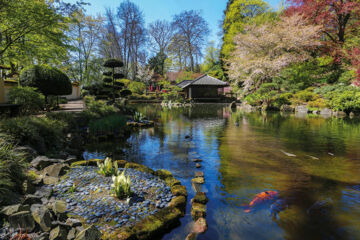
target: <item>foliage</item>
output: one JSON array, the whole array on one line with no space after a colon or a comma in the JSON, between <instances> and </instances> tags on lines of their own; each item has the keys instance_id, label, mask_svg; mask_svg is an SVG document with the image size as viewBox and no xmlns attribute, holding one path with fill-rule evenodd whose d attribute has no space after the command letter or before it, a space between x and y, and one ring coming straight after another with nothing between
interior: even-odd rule
<instances>
[{"instance_id":1,"label":"foliage","mask_svg":"<svg viewBox=\"0 0 360 240\"><path fill-rule=\"evenodd\" d=\"M165 62L167 58L167 55L163 52L158 52L155 56L149 59L149 61L150 69L151 69L156 73L161 74L159 75L163 75L165 74L166 66Z\"/></svg>"},{"instance_id":2,"label":"foliage","mask_svg":"<svg viewBox=\"0 0 360 240\"><path fill-rule=\"evenodd\" d=\"M133 81L129 83L128 88L132 93L143 94L146 89L146 87L144 83L140 82Z\"/></svg>"},{"instance_id":3,"label":"foliage","mask_svg":"<svg viewBox=\"0 0 360 240\"><path fill-rule=\"evenodd\" d=\"M348 86L328 86L330 87L325 87L319 90L319 91L324 97L327 101L328 105L333 109L337 111L344 111L348 113L351 112L360 112L360 89L356 87Z\"/></svg>"},{"instance_id":4,"label":"foliage","mask_svg":"<svg viewBox=\"0 0 360 240\"><path fill-rule=\"evenodd\" d=\"M22 188L22 184L25 179L24 171L25 167L25 163L24 158L20 153L15 151L12 145L1 137L0 140L0 205L5 205L11 197L11 192L21 192Z\"/></svg>"},{"instance_id":5,"label":"foliage","mask_svg":"<svg viewBox=\"0 0 360 240\"><path fill-rule=\"evenodd\" d=\"M236 47L231 59L228 61L229 65L229 77L236 83L243 82L245 93L253 88L258 88L262 83L270 81L275 77L279 76L281 71L292 64L302 62L312 58L311 51L315 49L321 45L319 38L321 31L321 27L311 25L303 19L302 15L293 15L290 17L281 17L277 23L267 23L260 26L253 25L247 26L245 34L238 34L235 39Z\"/></svg>"},{"instance_id":6,"label":"foliage","mask_svg":"<svg viewBox=\"0 0 360 240\"><path fill-rule=\"evenodd\" d=\"M116 112L117 111L115 107L111 105L107 105L105 101L99 100L95 100L94 97L88 96L87 95L84 99L86 106L86 110L84 111L91 113L96 118L102 117L103 116L107 116Z\"/></svg>"},{"instance_id":7,"label":"foliage","mask_svg":"<svg viewBox=\"0 0 360 240\"><path fill-rule=\"evenodd\" d=\"M225 80L225 75L220 63L220 50L218 49L214 46L214 42L210 42L210 43L206 50L206 53L204 62L202 66L202 72L203 72L211 76L221 80Z\"/></svg>"},{"instance_id":8,"label":"foliage","mask_svg":"<svg viewBox=\"0 0 360 240\"><path fill-rule=\"evenodd\" d=\"M91 120L89 123L89 130L90 134L98 135L105 134L113 134L120 130L126 126L126 120L124 116L122 115L117 114L113 114L96 120Z\"/></svg>"},{"instance_id":9,"label":"foliage","mask_svg":"<svg viewBox=\"0 0 360 240\"><path fill-rule=\"evenodd\" d=\"M117 59L107 59L104 63L104 65L102 66L109 68L113 68L122 67L124 65L123 62Z\"/></svg>"},{"instance_id":10,"label":"foliage","mask_svg":"<svg viewBox=\"0 0 360 240\"><path fill-rule=\"evenodd\" d=\"M12 137L16 144L24 145L28 145L35 149L41 154L45 153L48 150L57 149L61 149L64 140L65 130L67 127L67 123L57 120L51 119L44 117L19 117L0 121L0 131Z\"/></svg>"},{"instance_id":11,"label":"foliage","mask_svg":"<svg viewBox=\"0 0 360 240\"><path fill-rule=\"evenodd\" d=\"M98 173L104 175L105 177L114 176L112 175L117 175L118 170L118 166L117 161L112 162L112 159L107 157L102 164L99 160L97 163L98 167L99 168Z\"/></svg>"},{"instance_id":12,"label":"foliage","mask_svg":"<svg viewBox=\"0 0 360 240\"><path fill-rule=\"evenodd\" d=\"M134 121L137 122L141 122L144 118L144 117L141 112L136 111L133 117Z\"/></svg>"},{"instance_id":13,"label":"foliage","mask_svg":"<svg viewBox=\"0 0 360 240\"><path fill-rule=\"evenodd\" d=\"M131 197L132 193L131 188L132 183L130 177L125 175L125 170L123 170L123 171L120 175L112 177L113 183L111 186L113 187L115 196L121 199L128 198L126 197Z\"/></svg>"},{"instance_id":14,"label":"foliage","mask_svg":"<svg viewBox=\"0 0 360 240\"><path fill-rule=\"evenodd\" d=\"M20 112L21 115L28 115L35 114L44 109L44 96L36 91L36 88L28 87L15 87L10 89L9 94L8 92L9 103L15 104L19 104L21 105Z\"/></svg>"},{"instance_id":15,"label":"foliage","mask_svg":"<svg viewBox=\"0 0 360 240\"><path fill-rule=\"evenodd\" d=\"M35 65L24 69L21 73L19 78L21 85L25 86L34 87L36 88L46 96L51 95L66 95L71 94L72 90L72 86L70 81L66 74L57 69L47 66Z\"/></svg>"}]
</instances>

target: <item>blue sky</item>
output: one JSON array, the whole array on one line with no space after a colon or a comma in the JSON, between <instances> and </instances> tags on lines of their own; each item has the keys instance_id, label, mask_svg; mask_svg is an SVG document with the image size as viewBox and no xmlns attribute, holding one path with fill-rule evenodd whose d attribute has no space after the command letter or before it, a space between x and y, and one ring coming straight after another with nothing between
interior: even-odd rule
<instances>
[{"instance_id":1,"label":"blue sky","mask_svg":"<svg viewBox=\"0 0 360 240\"><path fill-rule=\"evenodd\" d=\"M171 21L172 17L184 10L200 10L203 16L208 23L211 30L211 33L208 40L214 40L219 43L217 33L220 31L219 24L222 18L224 10L226 6L226 0L132 0L132 2L136 3L144 13L146 24L154 21L158 19L162 20L163 19ZM115 9L119 6L122 1L120 0L85 0L85 2L89 2L92 6L86 6L87 14L95 15L98 13L104 13L105 9L109 7ZM281 0L268 0L269 5L273 8L277 8ZM65 1L75 3L77 0L67 0Z\"/></svg>"}]
</instances>

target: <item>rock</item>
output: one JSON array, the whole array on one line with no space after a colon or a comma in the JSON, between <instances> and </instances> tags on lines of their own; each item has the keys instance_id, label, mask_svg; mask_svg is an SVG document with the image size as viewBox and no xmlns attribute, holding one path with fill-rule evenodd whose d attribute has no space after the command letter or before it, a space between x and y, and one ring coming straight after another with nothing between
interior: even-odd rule
<instances>
[{"instance_id":1,"label":"rock","mask_svg":"<svg viewBox=\"0 0 360 240\"><path fill-rule=\"evenodd\" d=\"M332 115L332 110L328 108L325 108L321 110L320 113L321 115L330 116Z\"/></svg>"},{"instance_id":2,"label":"rock","mask_svg":"<svg viewBox=\"0 0 360 240\"><path fill-rule=\"evenodd\" d=\"M177 185L181 185L181 182L173 177L169 177L165 179L166 184L171 187Z\"/></svg>"},{"instance_id":3,"label":"rock","mask_svg":"<svg viewBox=\"0 0 360 240\"><path fill-rule=\"evenodd\" d=\"M196 168L200 168L201 166L201 164L197 163L196 164Z\"/></svg>"},{"instance_id":4,"label":"rock","mask_svg":"<svg viewBox=\"0 0 360 240\"><path fill-rule=\"evenodd\" d=\"M47 232L51 230L52 223L51 225L51 223L52 221L50 212L46 206L35 204L31 206L31 212L34 219L39 225L43 231Z\"/></svg>"},{"instance_id":5,"label":"rock","mask_svg":"<svg viewBox=\"0 0 360 240\"><path fill-rule=\"evenodd\" d=\"M194 183L200 184L204 184L205 182L205 181L204 177L195 177L197 178L193 178L191 181Z\"/></svg>"},{"instance_id":6,"label":"rock","mask_svg":"<svg viewBox=\"0 0 360 240\"><path fill-rule=\"evenodd\" d=\"M30 180L29 181L28 179L24 181L23 184L23 193L26 194L31 194L35 193L35 189L36 191L35 187Z\"/></svg>"},{"instance_id":7,"label":"rock","mask_svg":"<svg viewBox=\"0 0 360 240\"><path fill-rule=\"evenodd\" d=\"M347 117L346 116L347 114L345 112L341 111L336 111L338 112L333 112L333 116L335 116L339 118Z\"/></svg>"},{"instance_id":8,"label":"rock","mask_svg":"<svg viewBox=\"0 0 360 240\"><path fill-rule=\"evenodd\" d=\"M308 110L307 105L299 105L295 107L295 112L302 113L308 113Z\"/></svg>"},{"instance_id":9,"label":"rock","mask_svg":"<svg viewBox=\"0 0 360 240\"><path fill-rule=\"evenodd\" d=\"M28 146L19 146L13 149L16 153L22 154L25 158L27 162L31 162L33 159L34 158L35 158L37 154L36 150L35 150L32 148Z\"/></svg>"},{"instance_id":10,"label":"rock","mask_svg":"<svg viewBox=\"0 0 360 240\"><path fill-rule=\"evenodd\" d=\"M42 178L44 184L49 185L53 185L58 183L59 182L59 178L55 177L48 176L44 176L43 179Z\"/></svg>"},{"instance_id":11,"label":"rock","mask_svg":"<svg viewBox=\"0 0 360 240\"><path fill-rule=\"evenodd\" d=\"M170 177L173 177L172 173L170 171L162 169L155 171L155 175L158 176L163 180Z\"/></svg>"},{"instance_id":12,"label":"rock","mask_svg":"<svg viewBox=\"0 0 360 240\"><path fill-rule=\"evenodd\" d=\"M30 206L28 205L14 204L16 205L11 205L3 207L0 213L3 215L7 216L7 217L15 213L23 211L30 211Z\"/></svg>"},{"instance_id":13,"label":"rock","mask_svg":"<svg viewBox=\"0 0 360 240\"><path fill-rule=\"evenodd\" d=\"M316 115L319 114L320 114L320 110L315 110L311 112Z\"/></svg>"},{"instance_id":14,"label":"rock","mask_svg":"<svg viewBox=\"0 0 360 240\"><path fill-rule=\"evenodd\" d=\"M67 240L67 237L68 233L65 227L64 227L60 225L57 226L53 229L52 229L50 233L49 240Z\"/></svg>"},{"instance_id":15,"label":"rock","mask_svg":"<svg viewBox=\"0 0 360 240\"><path fill-rule=\"evenodd\" d=\"M132 230L130 228L126 227L127 228L121 228L119 233L117 235L117 239L120 240L129 240L134 239L134 234ZM107 239L109 238L104 238ZM110 237L109 239L111 239Z\"/></svg>"},{"instance_id":16,"label":"rock","mask_svg":"<svg viewBox=\"0 0 360 240\"><path fill-rule=\"evenodd\" d=\"M196 159L198 158L191 160L194 162L202 162L202 160L200 159Z\"/></svg>"},{"instance_id":17,"label":"rock","mask_svg":"<svg viewBox=\"0 0 360 240\"><path fill-rule=\"evenodd\" d=\"M12 228L20 228L24 230L24 231L31 232L35 229L35 222L30 212L31 211L23 211L12 214L8 217L9 223Z\"/></svg>"},{"instance_id":18,"label":"rock","mask_svg":"<svg viewBox=\"0 0 360 240\"><path fill-rule=\"evenodd\" d=\"M41 198L41 197L35 195L29 194L27 195L25 195L25 197L22 203L24 205L29 205L31 206L33 204L40 204L42 203Z\"/></svg>"},{"instance_id":19,"label":"rock","mask_svg":"<svg viewBox=\"0 0 360 240\"><path fill-rule=\"evenodd\" d=\"M40 170L53 164L61 163L64 161L60 159L50 159L45 156L37 156L30 164L30 165L38 170Z\"/></svg>"},{"instance_id":20,"label":"rock","mask_svg":"<svg viewBox=\"0 0 360 240\"><path fill-rule=\"evenodd\" d=\"M53 190L52 192L52 188L47 187L43 187L39 189L34 193L36 194L33 194L42 198L46 198L49 199L52 194Z\"/></svg>"},{"instance_id":21,"label":"rock","mask_svg":"<svg viewBox=\"0 0 360 240\"><path fill-rule=\"evenodd\" d=\"M195 233L189 233L186 238L185 240L196 240L197 238L197 234Z\"/></svg>"},{"instance_id":22,"label":"rock","mask_svg":"<svg viewBox=\"0 0 360 240\"><path fill-rule=\"evenodd\" d=\"M198 193L196 192L201 192L201 187L202 185L201 184L197 184L192 182L191 185L194 191L194 192Z\"/></svg>"},{"instance_id":23,"label":"rock","mask_svg":"<svg viewBox=\"0 0 360 240\"><path fill-rule=\"evenodd\" d=\"M197 218L205 217L206 215L206 205L199 203L194 203L196 202L192 203L191 214L192 218L195 220L199 219Z\"/></svg>"},{"instance_id":24,"label":"rock","mask_svg":"<svg viewBox=\"0 0 360 240\"><path fill-rule=\"evenodd\" d=\"M80 220L72 218L68 218L66 221L66 225L67 225L74 228L80 226L82 226L82 224Z\"/></svg>"},{"instance_id":25,"label":"rock","mask_svg":"<svg viewBox=\"0 0 360 240\"><path fill-rule=\"evenodd\" d=\"M69 232L68 231L67 240L71 240L75 239L77 232L76 228L71 228Z\"/></svg>"},{"instance_id":26,"label":"rock","mask_svg":"<svg viewBox=\"0 0 360 240\"><path fill-rule=\"evenodd\" d=\"M203 233L207 231L207 224L206 219L201 217L202 218L200 218L194 223L193 228L193 232L198 234Z\"/></svg>"},{"instance_id":27,"label":"rock","mask_svg":"<svg viewBox=\"0 0 360 240\"><path fill-rule=\"evenodd\" d=\"M70 155L69 155L64 162L66 164L70 165L75 162L77 161L77 160L76 156Z\"/></svg>"},{"instance_id":28,"label":"rock","mask_svg":"<svg viewBox=\"0 0 360 240\"><path fill-rule=\"evenodd\" d=\"M42 170L42 174L46 176L55 177L57 178L65 174L68 169L69 169L69 165L67 164L54 164L47 167L46 167Z\"/></svg>"},{"instance_id":29,"label":"rock","mask_svg":"<svg viewBox=\"0 0 360 240\"><path fill-rule=\"evenodd\" d=\"M349 115L350 118L354 118L355 115L354 112L350 112Z\"/></svg>"},{"instance_id":30,"label":"rock","mask_svg":"<svg viewBox=\"0 0 360 240\"><path fill-rule=\"evenodd\" d=\"M280 107L280 111L287 112L294 112L295 110L295 108L289 105L283 105Z\"/></svg>"},{"instance_id":31,"label":"rock","mask_svg":"<svg viewBox=\"0 0 360 240\"><path fill-rule=\"evenodd\" d=\"M179 208L180 209L184 209L186 205L186 197L184 196L178 196L174 198L173 198L170 202L168 206L171 207Z\"/></svg>"},{"instance_id":32,"label":"rock","mask_svg":"<svg viewBox=\"0 0 360 240\"><path fill-rule=\"evenodd\" d=\"M205 204L208 202L208 199L205 193L203 192L197 192L195 196L192 200L192 202L198 203Z\"/></svg>"},{"instance_id":33,"label":"rock","mask_svg":"<svg viewBox=\"0 0 360 240\"><path fill-rule=\"evenodd\" d=\"M53 203L52 207L52 211L53 210L55 214L60 214L65 213L67 204L65 204L67 203L61 200L57 200Z\"/></svg>"},{"instance_id":34,"label":"rock","mask_svg":"<svg viewBox=\"0 0 360 240\"><path fill-rule=\"evenodd\" d=\"M99 240L101 237L101 232L93 225L89 227L80 232L76 237L75 240Z\"/></svg>"},{"instance_id":35,"label":"rock","mask_svg":"<svg viewBox=\"0 0 360 240\"><path fill-rule=\"evenodd\" d=\"M204 173L200 171L195 171L195 177L204 177Z\"/></svg>"},{"instance_id":36,"label":"rock","mask_svg":"<svg viewBox=\"0 0 360 240\"><path fill-rule=\"evenodd\" d=\"M229 108L236 108L236 102L234 100L231 104L230 102Z\"/></svg>"},{"instance_id":37,"label":"rock","mask_svg":"<svg viewBox=\"0 0 360 240\"><path fill-rule=\"evenodd\" d=\"M171 186L171 191L174 196L182 196L187 197L187 191L185 186L180 185L176 185L172 187Z\"/></svg>"}]
</instances>

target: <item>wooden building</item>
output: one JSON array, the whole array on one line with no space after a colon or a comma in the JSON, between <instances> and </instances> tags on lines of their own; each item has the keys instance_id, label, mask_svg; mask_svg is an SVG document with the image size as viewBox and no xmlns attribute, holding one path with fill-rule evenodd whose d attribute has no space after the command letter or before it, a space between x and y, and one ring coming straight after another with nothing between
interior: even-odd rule
<instances>
[{"instance_id":1,"label":"wooden building","mask_svg":"<svg viewBox=\"0 0 360 240\"><path fill-rule=\"evenodd\" d=\"M224 92L223 90L224 88L229 86L229 84L228 83L215 78L208 75L203 75L198 78L194 80L184 80L176 85L184 90L184 94L187 99L200 100L216 100L220 99L223 94L224 96Z\"/></svg>"}]
</instances>

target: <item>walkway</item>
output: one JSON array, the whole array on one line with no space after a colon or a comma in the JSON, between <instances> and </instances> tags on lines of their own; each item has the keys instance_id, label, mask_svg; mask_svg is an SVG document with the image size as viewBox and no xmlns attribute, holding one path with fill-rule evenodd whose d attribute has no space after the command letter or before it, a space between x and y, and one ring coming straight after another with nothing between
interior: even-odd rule
<instances>
[{"instance_id":1,"label":"walkway","mask_svg":"<svg viewBox=\"0 0 360 240\"><path fill-rule=\"evenodd\" d=\"M81 98L81 100L69 100L68 103L64 104L60 104L61 110L59 111L70 112L80 112L84 110L84 102Z\"/></svg>"}]
</instances>

